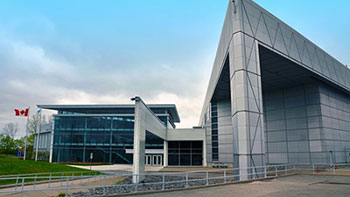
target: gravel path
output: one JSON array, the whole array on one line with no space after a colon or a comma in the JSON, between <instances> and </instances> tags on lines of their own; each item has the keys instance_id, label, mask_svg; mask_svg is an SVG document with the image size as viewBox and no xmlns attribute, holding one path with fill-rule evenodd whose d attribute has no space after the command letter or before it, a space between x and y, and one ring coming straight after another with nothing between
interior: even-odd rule
<instances>
[{"instance_id":1,"label":"gravel path","mask_svg":"<svg viewBox=\"0 0 350 197\"><path fill-rule=\"evenodd\" d=\"M90 189L86 192L87 191L72 193L71 196L99 196L105 194L109 195L113 194L130 193L137 191L143 191L162 190L163 186L162 181L163 177L158 175L151 175L145 177L144 181L137 185L128 185L132 183L132 178L128 177L114 186L110 186L105 188L98 188ZM187 187L206 185L206 180L197 180L200 178L188 178L188 184L186 186L185 177L181 176L164 176L165 180L164 189L168 189L185 188ZM209 184L221 183L225 180L221 179L213 179L209 180Z\"/></svg>"}]
</instances>

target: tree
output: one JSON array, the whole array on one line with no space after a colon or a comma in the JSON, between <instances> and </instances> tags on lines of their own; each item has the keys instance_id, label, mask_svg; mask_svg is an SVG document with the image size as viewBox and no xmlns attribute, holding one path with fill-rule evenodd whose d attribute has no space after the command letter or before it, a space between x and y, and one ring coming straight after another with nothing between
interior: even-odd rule
<instances>
[{"instance_id":1,"label":"tree","mask_svg":"<svg viewBox=\"0 0 350 197\"><path fill-rule=\"evenodd\" d=\"M10 154L11 154L15 153L16 147L17 149L14 139L7 135L1 134L0 135L0 147L4 153L5 153L7 157L9 153Z\"/></svg>"},{"instance_id":2,"label":"tree","mask_svg":"<svg viewBox=\"0 0 350 197\"><path fill-rule=\"evenodd\" d=\"M30 134L34 134L39 132L40 126L41 126L48 123L53 120L51 118L47 119L45 115L40 116L40 114L34 114L29 118L27 127L29 135Z\"/></svg>"},{"instance_id":3,"label":"tree","mask_svg":"<svg viewBox=\"0 0 350 197\"><path fill-rule=\"evenodd\" d=\"M3 129L3 134L5 134L5 135L10 137L10 138L14 139L14 138L16 135L18 131L18 124L16 123L17 124L13 123L8 123L8 125L7 123Z\"/></svg>"},{"instance_id":4,"label":"tree","mask_svg":"<svg viewBox=\"0 0 350 197\"><path fill-rule=\"evenodd\" d=\"M27 150L28 158L33 158L34 156L34 136L33 134L27 137ZM24 137L23 139L23 143L24 141L26 137Z\"/></svg>"},{"instance_id":5,"label":"tree","mask_svg":"<svg viewBox=\"0 0 350 197\"><path fill-rule=\"evenodd\" d=\"M24 147L25 145L25 137L21 137L23 138L15 139L14 141L16 145L16 147ZM27 145L27 149L28 149L28 145L30 145L29 138L31 137L29 136Z\"/></svg>"},{"instance_id":6,"label":"tree","mask_svg":"<svg viewBox=\"0 0 350 197\"><path fill-rule=\"evenodd\" d=\"M28 157L26 158L33 158L34 154L33 153L34 137L34 134L32 134L28 136L25 136L21 138L15 140L16 147L22 147L22 149L25 145L25 141L27 140L27 145L26 143L27 147L26 149L27 155Z\"/></svg>"}]
</instances>

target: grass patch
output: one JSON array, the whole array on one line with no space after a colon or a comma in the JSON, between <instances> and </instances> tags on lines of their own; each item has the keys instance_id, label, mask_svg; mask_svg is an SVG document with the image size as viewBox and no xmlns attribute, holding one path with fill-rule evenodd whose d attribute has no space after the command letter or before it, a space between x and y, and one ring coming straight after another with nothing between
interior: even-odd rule
<instances>
[{"instance_id":1,"label":"grass patch","mask_svg":"<svg viewBox=\"0 0 350 197\"><path fill-rule=\"evenodd\" d=\"M51 175L54 176L72 176L73 174L77 176L85 175L86 177L90 172L92 176L96 172L90 170L73 167L69 166L65 164L61 164L51 163L43 161L25 160L24 159L11 156L6 157L5 155L0 155L0 176L6 175L25 174L40 173L44 173L59 172ZM16 183L16 180L0 180L0 185L4 185L14 183ZM50 178L40 178L40 176L50 176L47 174L45 175L38 175L37 181L47 180ZM28 179L24 182L30 182L35 181L32 179ZM97 174L101 174L98 171Z\"/></svg>"}]
</instances>

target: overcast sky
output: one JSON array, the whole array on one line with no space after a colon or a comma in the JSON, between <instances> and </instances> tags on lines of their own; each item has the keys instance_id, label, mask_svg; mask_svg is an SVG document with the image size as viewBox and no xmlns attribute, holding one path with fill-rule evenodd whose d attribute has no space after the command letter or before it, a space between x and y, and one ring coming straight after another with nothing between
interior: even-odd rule
<instances>
[{"instance_id":1,"label":"overcast sky","mask_svg":"<svg viewBox=\"0 0 350 197\"><path fill-rule=\"evenodd\" d=\"M14 108L24 108L31 105L31 113L35 113L37 104L131 104L130 98L138 94L147 103L173 103L177 105L181 120L177 127L189 127L197 125L215 54L227 6L228 0L133 0L93 1L81 0L39 1L1 0L0 5L0 130L9 122L18 122L20 130L19 137L24 135L25 118L14 117ZM303 0L256 0L260 5L280 18L343 63L350 64L350 24L349 1Z\"/></svg>"}]
</instances>

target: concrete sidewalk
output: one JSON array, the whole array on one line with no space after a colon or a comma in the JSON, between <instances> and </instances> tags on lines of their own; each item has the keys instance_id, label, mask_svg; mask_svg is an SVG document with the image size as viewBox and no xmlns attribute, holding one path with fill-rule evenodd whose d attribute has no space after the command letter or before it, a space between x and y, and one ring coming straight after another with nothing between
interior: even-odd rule
<instances>
[{"instance_id":1,"label":"concrete sidewalk","mask_svg":"<svg viewBox=\"0 0 350 197\"><path fill-rule=\"evenodd\" d=\"M250 183L232 184L194 189L190 189L177 191L135 195L131 196L144 197L179 197L177 196L186 197L211 197L215 196L226 197L242 197L240 196L249 197L292 197L303 196L326 197L330 196L335 197L350 197L350 176L334 176L312 175L293 175L295 176L278 177L278 178L260 181L255 181Z\"/></svg>"},{"instance_id":2,"label":"concrete sidewalk","mask_svg":"<svg viewBox=\"0 0 350 197\"><path fill-rule=\"evenodd\" d=\"M176 167L170 166L172 167L165 167L159 170L161 172L181 172L198 171L206 171L223 170L233 170L230 168L217 168L203 167L199 166L201 167L183 166L185 167Z\"/></svg>"},{"instance_id":3,"label":"concrete sidewalk","mask_svg":"<svg viewBox=\"0 0 350 197\"><path fill-rule=\"evenodd\" d=\"M113 165L92 165L91 168L87 165L68 165L70 166L79 168L84 169L92 170L97 171L123 171L132 172L132 165L115 164ZM145 171L151 172L155 172L159 171L164 168L161 166L146 166L145 169Z\"/></svg>"}]
</instances>

